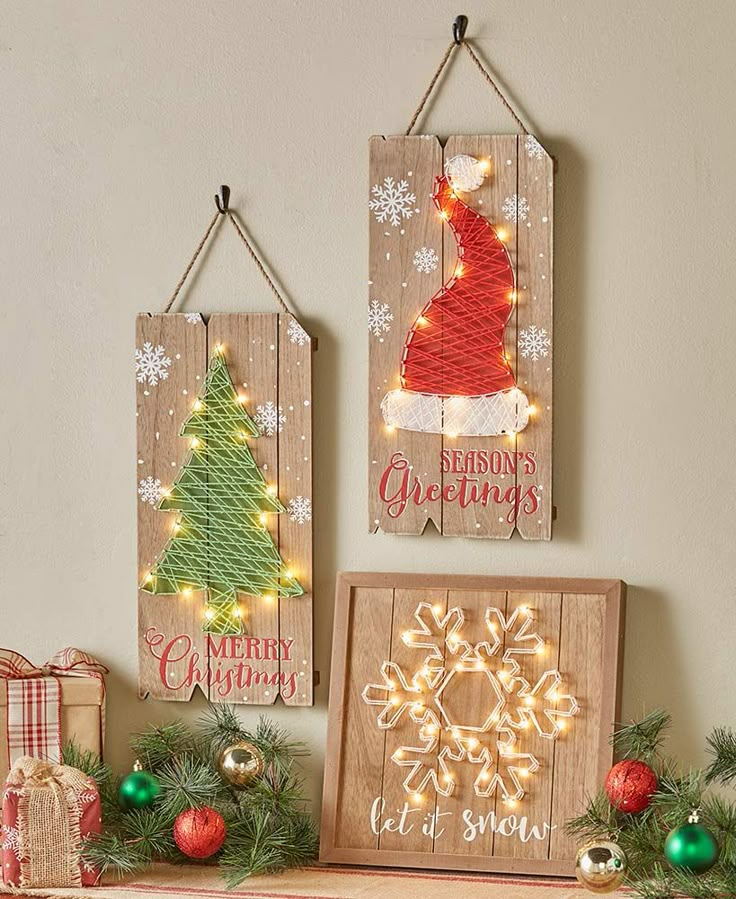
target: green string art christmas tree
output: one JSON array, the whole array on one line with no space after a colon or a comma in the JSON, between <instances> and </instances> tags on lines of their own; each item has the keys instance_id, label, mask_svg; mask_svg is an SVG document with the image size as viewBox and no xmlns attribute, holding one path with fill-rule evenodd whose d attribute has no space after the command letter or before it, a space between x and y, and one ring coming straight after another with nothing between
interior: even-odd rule
<instances>
[{"instance_id":1,"label":"green string art christmas tree","mask_svg":"<svg viewBox=\"0 0 736 899\"><path fill-rule=\"evenodd\" d=\"M285 512L274 488L267 485L248 445L248 439L261 436L260 431L246 411L232 383L222 349L217 347L211 359L202 391L179 434L191 440L191 453L170 490L165 493L158 506L159 510L180 512L170 541L144 582L143 589L152 594L188 594L205 589L208 593L203 629L206 633L224 635L243 633L242 615L237 598L237 592L258 596L297 596L303 593L301 585L286 569L267 527L267 514Z\"/></svg>"}]
</instances>

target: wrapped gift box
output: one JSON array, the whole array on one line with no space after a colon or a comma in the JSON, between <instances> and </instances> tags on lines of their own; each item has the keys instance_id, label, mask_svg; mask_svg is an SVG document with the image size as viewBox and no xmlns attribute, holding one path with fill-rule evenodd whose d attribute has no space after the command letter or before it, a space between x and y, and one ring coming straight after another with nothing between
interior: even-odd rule
<instances>
[{"instance_id":1,"label":"wrapped gift box","mask_svg":"<svg viewBox=\"0 0 736 899\"><path fill-rule=\"evenodd\" d=\"M42 668L37 668L20 654L0 649L0 783L4 782L13 763L22 756L29 755L56 763L61 761L60 750L64 743L73 740L82 750L90 750L101 757L103 752L105 687L103 674L108 670L87 653L72 649L63 650Z\"/></svg>"},{"instance_id":2,"label":"wrapped gift box","mask_svg":"<svg viewBox=\"0 0 736 899\"><path fill-rule=\"evenodd\" d=\"M100 797L94 779L71 767L54 765L26 756L15 763L3 788L2 799L2 867L4 884L15 888L30 889L49 887L92 886L99 881L99 871L82 861L81 851L84 838L92 833L100 833L102 826Z\"/></svg>"}]
</instances>

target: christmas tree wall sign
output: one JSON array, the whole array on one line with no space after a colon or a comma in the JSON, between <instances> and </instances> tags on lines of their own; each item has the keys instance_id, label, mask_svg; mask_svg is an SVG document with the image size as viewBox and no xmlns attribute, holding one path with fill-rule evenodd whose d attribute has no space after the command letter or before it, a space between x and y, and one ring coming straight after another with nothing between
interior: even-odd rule
<instances>
[{"instance_id":1,"label":"christmas tree wall sign","mask_svg":"<svg viewBox=\"0 0 736 899\"><path fill-rule=\"evenodd\" d=\"M397 533L421 533L430 521L444 535L508 538L516 531L526 540L550 539L552 519L552 343L553 159L507 104L521 133L508 135L452 136L443 144L434 135L410 135L426 99L426 95L404 136L373 137L370 142L370 263L368 300L369 360L369 529ZM492 85L498 89L467 43L460 40ZM450 48L432 82L433 86L452 52Z\"/></svg>"},{"instance_id":2,"label":"christmas tree wall sign","mask_svg":"<svg viewBox=\"0 0 736 899\"><path fill-rule=\"evenodd\" d=\"M137 325L136 372L137 376L139 572L139 677L141 694L163 699L187 700L198 686L212 702L271 704L280 696L288 705L312 704L311 495L311 340L295 318L288 314L213 315L206 325L199 313L139 315Z\"/></svg>"}]
</instances>

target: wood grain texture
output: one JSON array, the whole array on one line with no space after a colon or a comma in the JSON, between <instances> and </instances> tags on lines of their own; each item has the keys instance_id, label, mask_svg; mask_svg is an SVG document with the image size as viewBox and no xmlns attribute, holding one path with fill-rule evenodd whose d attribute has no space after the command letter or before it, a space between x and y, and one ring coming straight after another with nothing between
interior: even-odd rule
<instances>
[{"instance_id":1,"label":"wood grain texture","mask_svg":"<svg viewBox=\"0 0 736 899\"><path fill-rule=\"evenodd\" d=\"M441 435L386 428L380 408L381 401L387 392L400 386L399 367L406 335L426 302L442 285L442 262L434 272L419 272L414 265L414 253L423 247L435 250L440 261L442 257L443 228L432 202L435 178L442 173L442 149L437 138L410 137L372 137L370 143L370 185L383 184L386 178L407 180L416 199L409 218L403 218L396 227L390 221L378 222L375 215L370 215L369 301L388 305L393 317L388 330L369 331L369 479L371 487L369 497L369 528L372 533L379 527L387 532L417 534L422 532L430 519L439 532L442 528L442 509L440 504L410 505L399 518L393 520L379 496L379 480L388 461L394 453L402 453L412 464L414 473L425 483L441 481L440 463Z\"/></svg>"},{"instance_id":2,"label":"wood grain texture","mask_svg":"<svg viewBox=\"0 0 736 899\"><path fill-rule=\"evenodd\" d=\"M184 314L138 314L136 322L136 347L141 348L148 342L154 347L162 346L170 363L167 376L154 385L147 380L136 382L137 450L137 482L151 477L165 488L171 485L188 455L188 441L179 436L179 427L189 414L203 381L207 366L207 336L204 322L190 324ZM189 651L197 652L207 668L208 648L202 629L205 595L197 592L186 598L175 595L153 595L139 589L138 598L139 669L139 696L165 700L188 701L197 685L178 687L186 676ZM138 496L138 585L142 584L171 537L176 514L158 511L157 504L143 501L143 496ZM161 667L159 658L162 644L151 648L146 641L146 635L162 634L166 641L176 639L178 648L173 661ZM206 683L202 692L208 693Z\"/></svg>"},{"instance_id":3,"label":"wood grain texture","mask_svg":"<svg viewBox=\"0 0 736 899\"><path fill-rule=\"evenodd\" d=\"M479 189L461 194L461 200L489 220L505 238L504 242L513 268L517 268L517 223L504 220L503 208L506 198L515 194L517 189L517 163L518 141L516 135L474 136L450 136L445 147L445 160L462 153L490 162L490 174ZM452 536L508 538L513 534L515 526L513 519L509 520L508 508L489 501L488 505L472 504L463 510L458 503L443 503L443 534ZM473 437L454 437L443 436L443 448L464 451L475 450L490 451L499 450L513 453L516 449L515 439L505 436ZM516 332L516 311L514 310L506 328L505 348L512 370L515 371ZM448 233L445 238L444 270L446 280L450 277L456 266L457 259L454 238ZM516 473L502 471L495 475L488 476L488 480L497 484L504 492L516 483Z\"/></svg>"},{"instance_id":4,"label":"wood grain texture","mask_svg":"<svg viewBox=\"0 0 736 899\"><path fill-rule=\"evenodd\" d=\"M516 135L451 136L443 148L435 136L377 136L370 140L370 183L373 188L385 186L385 179L406 180L418 203L408 218L400 218L396 225L377 221L374 209L370 213L369 302L386 303L392 316L388 329L369 333L369 531L380 529L389 533L421 533L429 520L445 535L508 539L517 530L524 539L550 539L552 526L552 380L551 347L546 357L520 356L518 344L521 330L534 325L552 341L552 275L553 201L552 160L538 142ZM379 403L389 390L400 387L400 365L406 336L421 308L451 275L456 265L456 242L426 195L447 160L460 153L491 161L489 175L478 190L461 193L461 200L485 216L503 236L516 276L517 305L506 328L505 349L518 382L536 411L526 428L515 436L457 437L386 428ZM508 500L465 503L443 499L442 491L465 473L481 487L487 483ZM465 471L460 473L444 471L439 459L442 451L495 452L498 457L490 471ZM388 514L400 485L400 475L394 472L381 492L382 478L398 452L407 460L410 498L400 514ZM417 273L412 264L414 250L427 246L436 249L441 260L438 269L430 274ZM437 485L431 498L426 495L428 485Z\"/></svg>"},{"instance_id":5,"label":"wood grain texture","mask_svg":"<svg viewBox=\"0 0 736 899\"><path fill-rule=\"evenodd\" d=\"M288 426L279 436L278 453L278 481L280 498L287 507L290 500L300 497L312 505L312 346L309 340L303 343L292 338L295 318L281 313L278 317L278 403L284 410ZM279 605L279 632L281 639L294 639L294 647L301 647L301 651L281 660L281 672L288 685L290 677L297 686L293 695L281 695L286 705L312 705L314 687L312 642L313 624L313 595L312 516L310 512L309 517L287 514L279 516L279 549L286 565L298 579L304 591L303 596L281 599Z\"/></svg>"},{"instance_id":6,"label":"wood grain texture","mask_svg":"<svg viewBox=\"0 0 736 899\"><path fill-rule=\"evenodd\" d=\"M413 866L520 873L571 874L576 846L564 836L564 823L578 811L581 797L595 791L612 758L608 737L614 719L603 728L601 716L616 714L620 688L624 608L623 584L619 581L575 579L342 573L338 578L321 851L322 861L354 864ZM464 617L460 636L473 647L488 637L484 611L489 607L504 608L507 622L518 606L529 606L536 630L545 640L543 652L524 656L521 672L532 685L548 670L559 667L565 690L575 695L582 709L554 743L525 730L523 751L535 753L542 766L524 782L527 793L514 807L506 808L494 797L477 797L471 785L478 769L453 771L457 785L451 797L425 795L415 818L407 810L402 830L398 809L412 808L402 784L404 772L390 759L396 747L412 745L412 728L379 730L375 720L380 707L367 705L362 698L363 685L378 682L378 670L388 650L409 674L423 663L400 637L421 600L437 605L438 612L460 607ZM490 704L478 678L452 698L445 696L442 740L452 740L451 723L466 716L466 725ZM377 786L384 804L380 828L388 825L378 840L370 824L370 808ZM524 840L512 829L524 818L527 829L538 827L541 838ZM443 639L446 664L457 664L456 654ZM500 664L502 652L490 655L491 669ZM471 841L466 834L484 820ZM408 827L412 820L423 823L423 828Z\"/></svg>"},{"instance_id":7,"label":"wood grain texture","mask_svg":"<svg viewBox=\"0 0 736 899\"><path fill-rule=\"evenodd\" d=\"M539 488L540 508L536 514L519 516L517 527L523 538L549 540L552 535L552 469L553 371L553 228L554 162L538 141L519 138L518 195L526 199L529 209L526 220L518 225L517 280L517 337L528 337L533 327L543 343L538 354L522 347L523 352L517 352L517 382L535 409L526 428L517 435L517 448L520 453L534 454L534 472L527 463L520 466L516 479L524 492L534 484Z\"/></svg>"},{"instance_id":8,"label":"wood grain texture","mask_svg":"<svg viewBox=\"0 0 736 899\"><path fill-rule=\"evenodd\" d=\"M258 408L270 402L284 415L283 430L255 438L248 444L267 483L273 486L285 507L298 495L312 503L311 346L308 337L295 339L291 316L271 314L214 314L208 322L188 320L185 314L138 316L138 347L147 341L165 347L172 360L168 377L154 386L138 384L138 438L139 480L150 475L169 486L187 457L188 443L177 434L203 386L208 360L217 345L222 345L232 381L251 417L256 417ZM279 694L290 705L313 704L312 619L312 514L296 516L288 512L268 516L268 527L282 558L304 587L304 596L283 599L239 595L246 637L236 642L214 637L217 647L201 632L205 596L153 596L141 590L139 598L139 624L140 692L164 699L187 700L198 683L211 701L272 704ZM139 572L141 581L165 546L176 516L157 511L156 504L139 503ZM161 644L150 648L144 636L153 629L167 638L178 637L172 663L160 664ZM232 674L244 658L244 674L224 681L220 675L230 667ZM194 662L193 683L182 683L189 662ZM172 687L161 684L169 676Z\"/></svg>"}]
</instances>

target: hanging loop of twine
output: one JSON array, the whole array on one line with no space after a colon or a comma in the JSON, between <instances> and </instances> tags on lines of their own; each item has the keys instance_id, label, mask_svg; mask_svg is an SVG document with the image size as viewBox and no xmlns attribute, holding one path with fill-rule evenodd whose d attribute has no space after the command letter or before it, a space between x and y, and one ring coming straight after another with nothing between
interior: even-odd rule
<instances>
[{"instance_id":1,"label":"hanging loop of twine","mask_svg":"<svg viewBox=\"0 0 736 899\"><path fill-rule=\"evenodd\" d=\"M463 38L458 40L454 39L447 48L441 61L419 103L405 132L406 137L410 135L438 81L450 59L456 47L464 47L476 67L489 85L494 91L513 118L523 134L527 136L529 132L519 115L505 95L489 71L485 68L467 40Z\"/></svg>"},{"instance_id":2,"label":"hanging loop of twine","mask_svg":"<svg viewBox=\"0 0 736 899\"><path fill-rule=\"evenodd\" d=\"M219 220L222 215L226 215L243 243L252 259L274 295L279 305L284 312L298 318L289 306L258 256L254 248L236 219L232 211L226 206L221 210L218 203L218 209L209 223L205 232L163 311L165 313L169 313L176 301L187 278Z\"/></svg>"}]
</instances>

